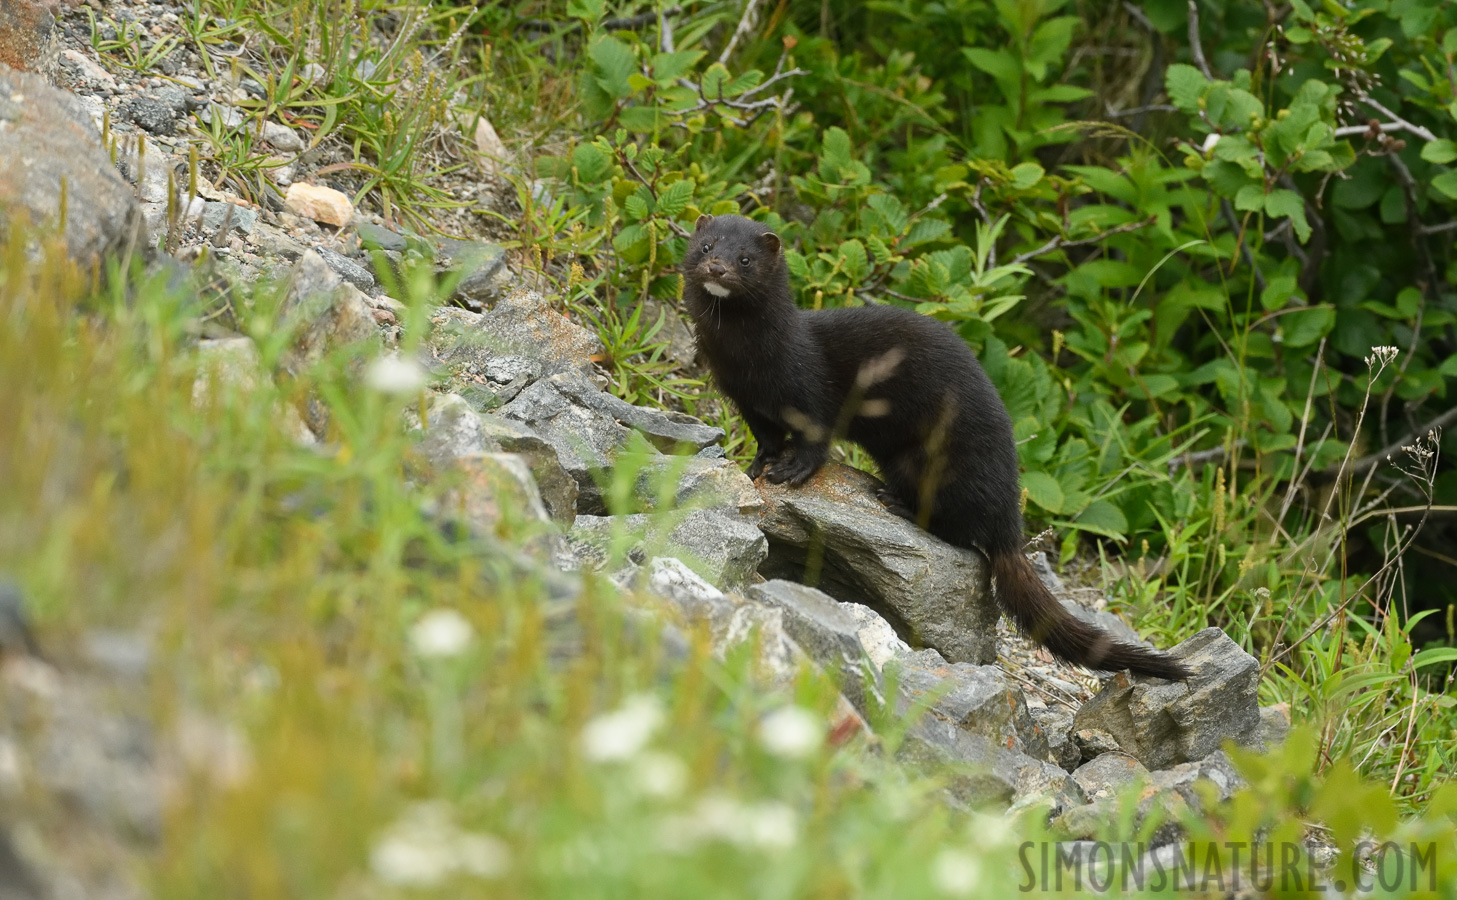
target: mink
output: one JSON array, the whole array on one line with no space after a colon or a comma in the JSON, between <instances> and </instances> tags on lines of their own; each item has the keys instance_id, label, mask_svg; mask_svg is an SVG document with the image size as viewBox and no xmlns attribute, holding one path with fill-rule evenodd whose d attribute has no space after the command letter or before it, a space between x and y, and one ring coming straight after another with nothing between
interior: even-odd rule
<instances>
[{"instance_id":1,"label":"mink","mask_svg":"<svg viewBox=\"0 0 1457 900\"><path fill-rule=\"evenodd\" d=\"M989 558L997 600L1019 629L1063 661L1103 670L1123 670L1166 679L1187 680L1191 672L1167 653L1116 640L1067 611L1043 584L1022 551L1024 539L1018 460L1009 413L973 353L948 324L904 308L882 304L814 311L801 310L794 302L780 238L760 223L737 215L700 216L682 266L685 306L692 317L700 349L721 392L733 401L758 444L748 476L801 486L826 462L832 438L844 437L864 447L877 463L886 486L879 498L887 508L954 546L980 550Z\"/></svg>"}]
</instances>

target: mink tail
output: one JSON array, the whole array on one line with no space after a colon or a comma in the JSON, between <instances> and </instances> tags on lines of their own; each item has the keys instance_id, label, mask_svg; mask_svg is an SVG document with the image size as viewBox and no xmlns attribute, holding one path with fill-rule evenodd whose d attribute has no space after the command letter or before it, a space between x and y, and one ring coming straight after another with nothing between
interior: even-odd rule
<instances>
[{"instance_id":1,"label":"mink tail","mask_svg":"<svg viewBox=\"0 0 1457 900\"><path fill-rule=\"evenodd\" d=\"M1104 631L1083 621L1064 608L1042 582L1025 556L1017 548L992 555L991 562L998 601L1022 632L1063 661L1101 670L1114 671L1127 669L1137 674L1175 680L1187 680L1193 673L1167 653L1115 640Z\"/></svg>"}]
</instances>

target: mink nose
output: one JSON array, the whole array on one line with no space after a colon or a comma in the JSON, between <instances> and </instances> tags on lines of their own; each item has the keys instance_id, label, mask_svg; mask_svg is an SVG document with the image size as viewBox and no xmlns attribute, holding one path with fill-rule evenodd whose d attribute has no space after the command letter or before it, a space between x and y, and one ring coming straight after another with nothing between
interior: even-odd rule
<instances>
[{"instance_id":1,"label":"mink nose","mask_svg":"<svg viewBox=\"0 0 1457 900\"><path fill-rule=\"evenodd\" d=\"M727 268L721 261L714 259L708 262L707 267L707 271L710 277L721 278L727 274Z\"/></svg>"}]
</instances>

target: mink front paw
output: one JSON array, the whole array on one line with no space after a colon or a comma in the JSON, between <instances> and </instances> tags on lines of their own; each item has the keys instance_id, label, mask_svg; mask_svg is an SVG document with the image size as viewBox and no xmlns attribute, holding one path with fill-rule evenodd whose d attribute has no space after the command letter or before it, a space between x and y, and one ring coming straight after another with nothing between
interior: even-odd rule
<instances>
[{"instance_id":1,"label":"mink front paw","mask_svg":"<svg viewBox=\"0 0 1457 900\"><path fill-rule=\"evenodd\" d=\"M756 480L765 473L766 467L771 467L780 461L783 455L782 451L770 453L760 446L747 471L748 477L752 480Z\"/></svg>"},{"instance_id":2,"label":"mink front paw","mask_svg":"<svg viewBox=\"0 0 1457 900\"><path fill-rule=\"evenodd\" d=\"M774 463L767 476L770 482L776 484L787 483L793 486L800 486L809 480L824 462L824 455L800 451L790 455L786 454Z\"/></svg>"}]
</instances>

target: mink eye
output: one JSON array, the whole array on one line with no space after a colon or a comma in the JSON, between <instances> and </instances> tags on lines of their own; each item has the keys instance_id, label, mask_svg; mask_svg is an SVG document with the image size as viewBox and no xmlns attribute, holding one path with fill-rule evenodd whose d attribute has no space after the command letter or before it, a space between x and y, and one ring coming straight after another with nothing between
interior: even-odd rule
<instances>
[{"instance_id":1,"label":"mink eye","mask_svg":"<svg viewBox=\"0 0 1457 900\"><path fill-rule=\"evenodd\" d=\"M702 251L706 253L710 251L710 244L705 242L702 246Z\"/></svg>"},{"instance_id":2,"label":"mink eye","mask_svg":"<svg viewBox=\"0 0 1457 900\"><path fill-rule=\"evenodd\" d=\"M746 255L739 257L739 263L744 266L748 266L751 261L750 257Z\"/></svg>"}]
</instances>

